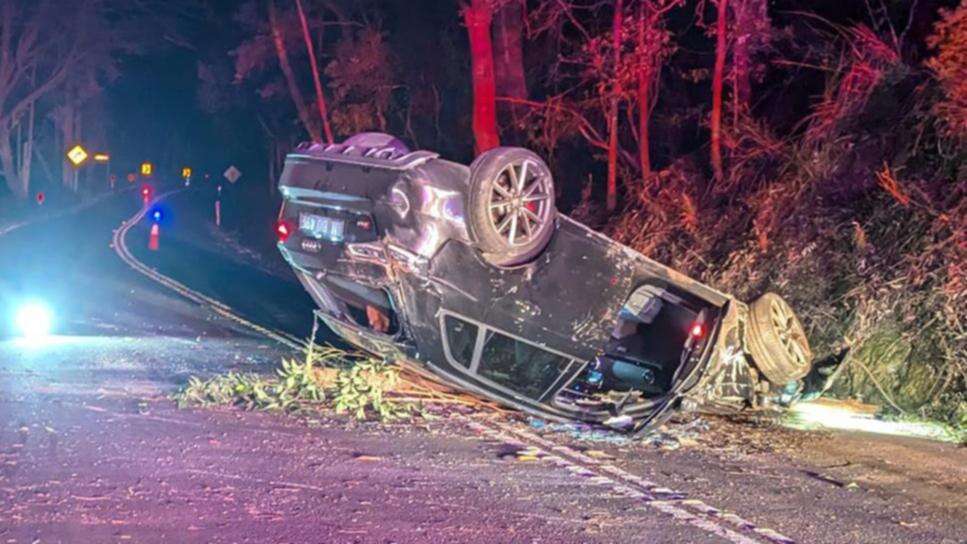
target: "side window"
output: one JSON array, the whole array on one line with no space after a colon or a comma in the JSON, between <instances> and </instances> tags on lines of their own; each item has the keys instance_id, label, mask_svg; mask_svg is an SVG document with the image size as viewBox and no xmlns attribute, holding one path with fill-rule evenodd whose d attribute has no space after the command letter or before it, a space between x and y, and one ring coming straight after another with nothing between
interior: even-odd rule
<instances>
[{"instance_id":1,"label":"side window","mask_svg":"<svg viewBox=\"0 0 967 544\"><path fill-rule=\"evenodd\" d=\"M539 348L492 331L487 331L478 368L478 375L532 399L538 399L554 382L567 367L571 360Z\"/></svg>"},{"instance_id":2,"label":"side window","mask_svg":"<svg viewBox=\"0 0 967 544\"><path fill-rule=\"evenodd\" d=\"M466 322L452 316L448 315L445 318L446 340L450 354L455 362L469 369L471 364L478 331L477 326Z\"/></svg>"}]
</instances>

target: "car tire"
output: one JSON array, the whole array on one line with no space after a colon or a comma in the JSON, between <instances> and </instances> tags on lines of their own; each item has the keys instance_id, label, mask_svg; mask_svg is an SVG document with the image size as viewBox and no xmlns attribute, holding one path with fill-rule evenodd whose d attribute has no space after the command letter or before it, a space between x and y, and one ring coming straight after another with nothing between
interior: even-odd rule
<instances>
[{"instance_id":1,"label":"car tire","mask_svg":"<svg viewBox=\"0 0 967 544\"><path fill-rule=\"evenodd\" d=\"M747 346L754 363L770 383L781 387L804 376L811 370L812 354L803 327L789 304L781 297L774 293L766 293L750 305L747 341Z\"/></svg>"},{"instance_id":2,"label":"car tire","mask_svg":"<svg viewBox=\"0 0 967 544\"><path fill-rule=\"evenodd\" d=\"M555 228L556 214L553 178L547 165L537 154L523 148L503 147L489 150L477 157L470 166L469 188L467 198L467 222L471 237L485 259L496 266L513 266L523 264L536 258L549 242Z\"/></svg>"}]
</instances>

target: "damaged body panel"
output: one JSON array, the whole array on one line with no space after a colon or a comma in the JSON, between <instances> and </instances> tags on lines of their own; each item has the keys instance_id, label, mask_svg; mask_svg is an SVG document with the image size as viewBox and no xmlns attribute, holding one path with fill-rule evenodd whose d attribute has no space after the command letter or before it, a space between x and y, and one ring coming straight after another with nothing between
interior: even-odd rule
<instances>
[{"instance_id":1,"label":"damaged body panel","mask_svg":"<svg viewBox=\"0 0 967 544\"><path fill-rule=\"evenodd\" d=\"M367 351L424 366L458 386L544 418L580 420L640 429L674 407L734 409L753 404L769 386L746 347L749 315L755 313L759 329L775 332L774 338L758 339L756 346L795 341L793 349L783 345L766 354L775 357L785 349L809 355L798 321L781 323L784 313L773 319L775 304L759 310L660 264L556 212L550 171L539 157L521 148L501 148L482 154L469 168L425 151L410 152L398 139L368 132L336 145L304 145L288 157L279 185L285 201L280 212L280 250L319 307L317 314L340 337ZM797 378L806 362L781 360L768 363L774 382Z\"/></svg>"}]
</instances>

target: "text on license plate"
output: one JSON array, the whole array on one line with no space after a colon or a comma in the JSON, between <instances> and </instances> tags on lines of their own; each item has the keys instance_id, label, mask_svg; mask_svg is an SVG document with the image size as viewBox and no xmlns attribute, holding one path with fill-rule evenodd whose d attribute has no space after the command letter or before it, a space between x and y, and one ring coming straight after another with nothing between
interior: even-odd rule
<instances>
[{"instance_id":1,"label":"text on license plate","mask_svg":"<svg viewBox=\"0 0 967 544\"><path fill-rule=\"evenodd\" d=\"M345 224L343 220L312 214L304 213L300 213L299 218L299 229L317 238L321 238L333 241L342 241L344 237L344 228Z\"/></svg>"}]
</instances>

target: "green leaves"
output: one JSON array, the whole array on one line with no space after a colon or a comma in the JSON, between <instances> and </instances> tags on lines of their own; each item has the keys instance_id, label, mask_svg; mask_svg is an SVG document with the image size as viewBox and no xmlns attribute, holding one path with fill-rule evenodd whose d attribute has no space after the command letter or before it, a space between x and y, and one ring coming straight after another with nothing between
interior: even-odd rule
<instances>
[{"instance_id":1,"label":"green leaves","mask_svg":"<svg viewBox=\"0 0 967 544\"><path fill-rule=\"evenodd\" d=\"M413 404L399 402L386 398L385 393L394 391L400 382L399 370L384 361L368 359L340 371L336 379L335 406L336 413L348 413L358 420L366 420L370 414L380 421L391 421L408 417L414 413Z\"/></svg>"},{"instance_id":2,"label":"green leaves","mask_svg":"<svg viewBox=\"0 0 967 544\"><path fill-rule=\"evenodd\" d=\"M303 363L293 360L283 360L281 369L277 370L278 379L267 379L252 373L243 374L231 372L204 380L191 376L187 385L173 396L180 407L192 406L235 405L249 409L295 411L305 408L307 404L319 403L325 400L325 392L314 379L312 361L307 360Z\"/></svg>"},{"instance_id":3,"label":"green leaves","mask_svg":"<svg viewBox=\"0 0 967 544\"><path fill-rule=\"evenodd\" d=\"M375 419L383 422L396 420L412 416L415 412L413 404L394 401L386 396L400 385L399 369L389 364L357 353L346 352L330 346L317 347L311 344L303 360L284 359L273 377L264 377L257 374L232 372L207 379L191 377L185 387L173 395L179 407L198 406L237 406L250 410L265 410L298 413L333 407L338 414L349 414L357 420Z\"/></svg>"}]
</instances>

